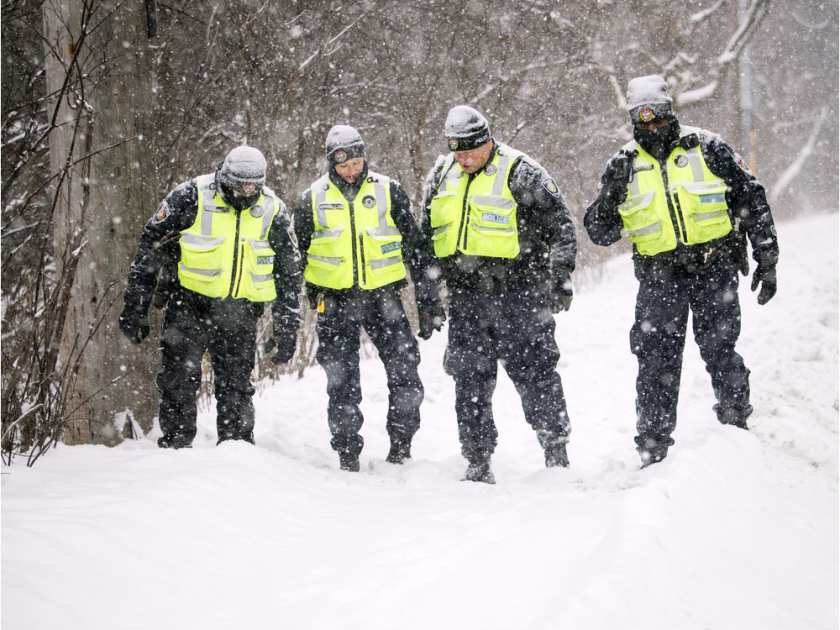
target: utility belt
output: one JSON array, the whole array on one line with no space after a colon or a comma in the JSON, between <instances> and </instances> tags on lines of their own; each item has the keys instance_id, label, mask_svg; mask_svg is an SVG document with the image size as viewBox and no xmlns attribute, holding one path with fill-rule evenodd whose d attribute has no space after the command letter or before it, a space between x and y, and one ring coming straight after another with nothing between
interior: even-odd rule
<instances>
[{"instance_id":1,"label":"utility belt","mask_svg":"<svg viewBox=\"0 0 840 630\"><path fill-rule=\"evenodd\" d=\"M634 251L633 256L635 269L637 278L653 273L657 270L667 269L692 273L702 272L712 267L723 263L737 269L742 265L742 250L740 246L742 238L738 232L734 231L718 239L704 243L693 245L678 243L676 249L651 256L641 255Z\"/></svg>"},{"instance_id":2,"label":"utility belt","mask_svg":"<svg viewBox=\"0 0 840 630\"><path fill-rule=\"evenodd\" d=\"M266 302L252 302L248 300L225 298L211 298L177 284L177 280L166 295L166 302L159 306L156 302L155 307L162 308L190 309L200 318L214 318L224 314L225 317L252 316L259 318L264 312ZM155 297L157 301L157 292Z\"/></svg>"},{"instance_id":3,"label":"utility belt","mask_svg":"<svg viewBox=\"0 0 840 630\"><path fill-rule=\"evenodd\" d=\"M346 289L332 289L309 283L306 283L306 294L310 308L315 311L319 311L319 304L353 302L353 301L376 300L388 293L399 294L402 288L406 287L408 282L404 279L373 289L362 289L357 286Z\"/></svg>"},{"instance_id":4,"label":"utility belt","mask_svg":"<svg viewBox=\"0 0 840 630\"><path fill-rule=\"evenodd\" d=\"M514 261L470 256L457 254L446 259L439 260L447 286L452 291L462 291L491 296L509 293L524 294L528 293L537 294L544 293L546 284L550 278L550 269L546 268L531 269L527 263L532 262L521 258Z\"/></svg>"}]
</instances>

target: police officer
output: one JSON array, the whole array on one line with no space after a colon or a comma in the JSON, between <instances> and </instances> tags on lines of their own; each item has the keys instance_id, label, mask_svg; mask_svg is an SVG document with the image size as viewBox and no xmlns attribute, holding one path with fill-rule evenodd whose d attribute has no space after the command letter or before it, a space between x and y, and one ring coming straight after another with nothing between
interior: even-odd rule
<instances>
[{"instance_id":1,"label":"police officer","mask_svg":"<svg viewBox=\"0 0 840 630\"><path fill-rule=\"evenodd\" d=\"M143 230L136 255L130 267L119 324L124 334L137 345L150 333L146 318L159 272L166 271L166 250L176 244L177 269L173 286L167 290L161 343L162 365L157 377L160 399L159 423L163 433L157 444L163 448L189 448L196 434L196 393L200 385L202 356L209 350L215 375L218 443L227 440L254 442L253 387L249 379L255 363L256 324L268 301L272 304L275 363L287 362L294 354L299 321L300 263L285 205L265 184L266 160L260 151L247 145L232 149L217 170L179 185L167 195Z\"/></svg>"},{"instance_id":2,"label":"police officer","mask_svg":"<svg viewBox=\"0 0 840 630\"><path fill-rule=\"evenodd\" d=\"M451 153L440 156L427 178L423 230L438 260L449 294L449 334L445 368L455 379L457 420L463 455L468 461L465 480L495 483L489 461L498 441L492 410L492 395L496 385L497 361L501 361L521 397L524 413L545 452L545 466L568 466L566 446L570 428L561 381L556 365L560 355L554 338L555 324L552 314L569 308L572 297L571 275L576 262L575 228L555 182L538 163L526 155L493 139L486 118L473 108L462 105L449 110L444 129Z\"/></svg>"},{"instance_id":3,"label":"police officer","mask_svg":"<svg viewBox=\"0 0 840 630\"><path fill-rule=\"evenodd\" d=\"M328 422L332 437L331 446L339 455L340 469L358 472L363 439L359 433L362 423L359 365L360 332L363 327L375 345L386 370L389 396L386 427L391 445L386 461L399 465L411 457L410 446L420 422L419 409L424 393L417 369L421 357L401 301L400 289L406 285L406 265L414 282L420 319L420 336L426 339L442 326L444 315L435 281L427 273L434 259L424 246L406 194L398 182L385 175L369 171L365 144L356 128L338 124L329 130L325 144L328 171L303 192L294 214L295 231L305 258L304 276L310 305L317 311L318 361L327 374Z\"/></svg>"},{"instance_id":4,"label":"police officer","mask_svg":"<svg viewBox=\"0 0 840 630\"><path fill-rule=\"evenodd\" d=\"M636 442L643 467L665 459L675 427L682 358L689 310L693 315L694 334L711 379L717 402L714 408L719 422L745 429L751 412L748 371L735 348L741 323L738 296L738 270L748 273L744 232L749 238L757 266L752 279L752 290L761 287L757 302L764 305L776 293L776 266L779 251L773 220L763 187L750 173L742 159L720 137L702 129L680 125L674 113L667 83L656 75L631 79L628 85L627 106L633 126L634 139L611 158L602 177L600 193L585 214L585 227L594 243L606 246L626 237L632 242L635 273L639 283L634 324L630 334L631 351L638 357Z\"/></svg>"}]
</instances>

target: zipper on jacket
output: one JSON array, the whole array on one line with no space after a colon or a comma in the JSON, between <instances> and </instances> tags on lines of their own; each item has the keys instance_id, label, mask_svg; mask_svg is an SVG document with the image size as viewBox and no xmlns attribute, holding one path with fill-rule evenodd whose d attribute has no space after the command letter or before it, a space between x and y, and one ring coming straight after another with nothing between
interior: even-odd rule
<instances>
[{"instance_id":1,"label":"zipper on jacket","mask_svg":"<svg viewBox=\"0 0 840 630\"><path fill-rule=\"evenodd\" d=\"M237 295L240 289L241 282L241 278L243 273L244 268L244 264L240 264L238 271L235 286L232 294L233 296ZM241 243L239 247L240 261L244 261L245 251L245 244Z\"/></svg>"},{"instance_id":2,"label":"zipper on jacket","mask_svg":"<svg viewBox=\"0 0 840 630\"><path fill-rule=\"evenodd\" d=\"M476 174L468 174L468 182L465 189L462 207L462 212L458 234L458 238L456 242L460 243L464 251L467 247L467 232L466 228L469 223L468 194L470 186Z\"/></svg>"},{"instance_id":3,"label":"zipper on jacket","mask_svg":"<svg viewBox=\"0 0 840 630\"><path fill-rule=\"evenodd\" d=\"M361 285L366 285L366 271L365 256L363 238L361 233L358 238L359 242L360 261L361 273L361 277L360 288L365 288Z\"/></svg>"},{"instance_id":4,"label":"zipper on jacket","mask_svg":"<svg viewBox=\"0 0 840 630\"><path fill-rule=\"evenodd\" d=\"M241 217L241 211L237 211L236 225L234 245L233 261L231 282L229 290L229 297L234 297L234 294L236 282L242 271L237 266L238 259L240 259L239 252L239 237Z\"/></svg>"},{"instance_id":5,"label":"zipper on jacket","mask_svg":"<svg viewBox=\"0 0 840 630\"><path fill-rule=\"evenodd\" d=\"M353 199L348 199L348 203L351 234L351 250L353 278L353 283L361 287L358 275L356 236L355 216L354 205L355 198L358 196L358 191L356 195ZM361 191L361 185L359 189Z\"/></svg>"},{"instance_id":6,"label":"zipper on jacket","mask_svg":"<svg viewBox=\"0 0 840 630\"><path fill-rule=\"evenodd\" d=\"M681 207L678 196L675 192L672 196L676 209L676 214L677 218L680 228L683 242L687 244L687 236L684 225L685 219Z\"/></svg>"},{"instance_id":7,"label":"zipper on jacket","mask_svg":"<svg viewBox=\"0 0 840 630\"><path fill-rule=\"evenodd\" d=\"M667 157L665 161L659 161L661 177L663 181L664 193L675 233L680 236L680 240L685 243L686 239L673 202L671 196L667 173Z\"/></svg>"}]
</instances>

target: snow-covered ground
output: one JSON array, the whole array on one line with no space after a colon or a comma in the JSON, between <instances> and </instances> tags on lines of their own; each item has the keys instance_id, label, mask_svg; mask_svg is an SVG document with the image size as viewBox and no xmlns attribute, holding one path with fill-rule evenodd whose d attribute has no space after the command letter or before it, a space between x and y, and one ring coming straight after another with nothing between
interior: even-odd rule
<instances>
[{"instance_id":1,"label":"snow-covered ground","mask_svg":"<svg viewBox=\"0 0 840 630\"><path fill-rule=\"evenodd\" d=\"M545 470L537 440L526 424L512 384L501 376L494 403L501 439L494 460L497 486L459 482L465 466L460 456L453 410L453 383L441 370L444 335L422 343L422 373L427 393L412 463L401 468L387 464L385 373L376 359L362 363L366 442L360 475L340 472L328 442L324 376L319 368L263 389L257 399L257 446L215 443L214 416L204 413L195 449L175 452L156 449L152 438L116 447L63 447L47 455L31 470L19 464L2 472L2 624L3 630L196 628L465 629L830 630L838 625L838 215L830 214L780 225L780 293L766 307L758 307L745 282L741 291L744 320L740 350L750 368L755 411L749 433L716 423L711 388L693 340L687 346L676 443L665 462L640 472L633 442L635 361L627 345L636 288L628 256L611 262L600 284L578 291L571 312L557 316L562 374L573 425L569 470Z\"/></svg>"}]
</instances>

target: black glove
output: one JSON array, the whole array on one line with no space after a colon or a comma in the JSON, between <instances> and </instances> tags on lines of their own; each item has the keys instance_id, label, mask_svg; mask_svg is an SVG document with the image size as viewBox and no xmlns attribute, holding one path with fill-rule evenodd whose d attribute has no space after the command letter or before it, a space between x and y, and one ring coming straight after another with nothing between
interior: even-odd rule
<instances>
[{"instance_id":1,"label":"black glove","mask_svg":"<svg viewBox=\"0 0 840 630\"><path fill-rule=\"evenodd\" d=\"M438 303L418 307L419 331L418 335L421 339L428 340L432 335L434 331L440 331L446 319L446 315L442 305Z\"/></svg>"},{"instance_id":2,"label":"black glove","mask_svg":"<svg viewBox=\"0 0 840 630\"><path fill-rule=\"evenodd\" d=\"M272 364L279 365L287 363L294 357L297 343L297 334L285 333L278 333L275 331L274 336L265 342L264 347L266 354L274 353L271 357Z\"/></svg>"},{"instance_id":3,"label":"black glove","mask_svg":"<svg viewBox=\"0 0 840 630\"><path fill-rule=\"evenodd\" d=\"M632 173L632 160L633 156L625 151L621 151L620 153L610 160L604 178L604 183L607 196L617 204L623 203L626 197L627 191L627 186L631 179Z\"/></svg>"},{"instance_id":4,"label":"black glove","mask_svg":"<svg viewBox=\"0 0 840 630\"><path fill-rule=\"evenodd\" d=\"M754 291L758 288L760 282L761 288L757 300L760 305L764 305L775 295L777 288L776 270L775 265L771 266L766 266L760 263L753 274L751 286L751 290Z\"/></svg>"},{"instance_id":5,"label":"black glove","mask_svg":"<svg viewBox=\"0 0 840 630\"><path fill-rule=\"evenodd\" d=\"M150 331L150 326L144 321L145 316L139 314L135 311L125 308L119 318L119 328L128 339L134 344L140 344L148 335Z\"/></svg>"},{"instance_id":6,"label":"black glove","mask_svg":"<svg viewBox=\"0 0 840 630\"><path fill-rule=\"evenodd\" d=\"M573 294L572 283L568 274L563 274L556 279L550 293L550 304L552 313L556 314L562 311L569 311L572 302Z\"/></svg>"}]
</instances>

